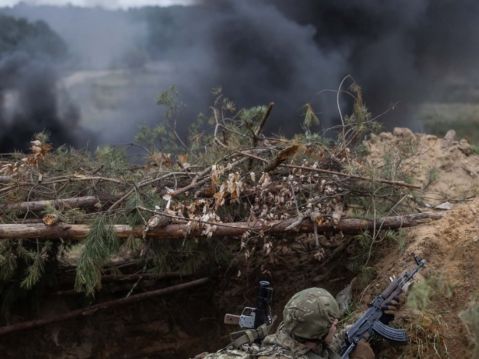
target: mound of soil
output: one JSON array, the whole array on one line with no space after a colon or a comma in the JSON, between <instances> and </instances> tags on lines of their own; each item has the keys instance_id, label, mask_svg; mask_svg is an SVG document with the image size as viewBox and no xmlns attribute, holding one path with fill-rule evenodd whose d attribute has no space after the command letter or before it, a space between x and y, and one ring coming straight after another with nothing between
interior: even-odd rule
<instances>
[{"instance_id":1,"label":"mound of soil","mask_svg":"<svg viewBox=\"0 0 479 359\"><path fill-rule=\"evenodd\" d=\"M397 274L411 263L413 253L421 256L429 262L419 281L411 291L410 297L420 294L420 309L417 302L409 304L402 314L402 324L406 325L411 337L411 344L403 348L386 351L383 357L424 358L472 358L471 347L467 332L459 316L472 302L476 301L479 293L479 156L472 153L471 147L465 140L455 141L452 131L444 138L421 134L414 134L406 129L395 129L393 133L384 133L374 137L366 145L371 153L369 160L379 165L388 151L397 151L406 145L411 152L401 165L414 170L415 178L426 188L418 197L418 202L423 209L444 208L442 219L407 230L405 242L401 247L387 245L381 249L382 257L375 265L377 272L382 273L376 281L384 286L388 275Z\"/></svg>"},{"instance_id":2,"label":"mound of soil","mask_svg":"<svg viewBox=\"0 0 479 359\"><path fill-rule=\"evenodd\" d=\"M418 195L423 202L419 204L428 207L432 207L447 201L452 202L473 198L479 196L479 156L474 154L471 146L465 139L457 140L453 130L449 131L444 138L426 134L415 134L407 128L395 128L393 132L384 132L378 135L373 135L370 140L363 143L369 153L367 158L371 165L377 168L384 166L386 161L393 161L397 166L396 171L401 170L410 174L414 183L424 188Z\"/></svg>"}]
</instances>

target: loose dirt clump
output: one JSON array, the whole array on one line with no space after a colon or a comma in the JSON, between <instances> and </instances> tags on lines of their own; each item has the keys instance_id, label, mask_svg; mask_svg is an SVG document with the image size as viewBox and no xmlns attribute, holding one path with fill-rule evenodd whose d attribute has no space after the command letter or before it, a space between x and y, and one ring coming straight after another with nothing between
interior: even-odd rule
<instances>
[{"instance_id":1,"label":"loose dirt clump","mask_svg":"<svg viewBox=\"0 0 479 359\"><path fill-rule=\"evenodd\" d=\"M389 165L396 171L403 171L413 175L414 183L420 185L424 188L419 195L419 205L427 207L435 206L447 201L452 202L475 197L479 195L479 156L473 154L473 148L465 139L457 140L453 130L449 131L444 138L426 134L416 134L406 128L395 128L393 132L384 132L378 135L373 135L364 144L369 154L367 158L371 166L377 168L383 168Z\"/></svg>"}]
</instances>

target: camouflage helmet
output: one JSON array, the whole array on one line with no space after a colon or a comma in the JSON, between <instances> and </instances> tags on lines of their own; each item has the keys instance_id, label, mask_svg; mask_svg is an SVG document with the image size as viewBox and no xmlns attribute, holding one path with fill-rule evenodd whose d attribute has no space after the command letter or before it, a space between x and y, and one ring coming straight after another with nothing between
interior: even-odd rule
<instances>
[{"instance_id":1,"label":"camouflage helmet","mask_svg":"<svg viewBox=\"0 0 479 359\"><path fill-rule=\"evenodd\" d=\"M294 338L298 338L316 340L322 339L328 332L330 327L334 320L338 318L340 314L339 307L335 299L327 290L320 288L308 288L297 293L291 298L285 306L283 313L283 330L290 336Z\"/></svg>"}]
</instances>

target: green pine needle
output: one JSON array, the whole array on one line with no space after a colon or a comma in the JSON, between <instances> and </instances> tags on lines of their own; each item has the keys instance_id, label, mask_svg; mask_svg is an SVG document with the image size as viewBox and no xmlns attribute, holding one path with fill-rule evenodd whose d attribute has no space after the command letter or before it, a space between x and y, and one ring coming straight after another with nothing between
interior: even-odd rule
<instances>
[{"instance_id":1,"label":"green pine needle","mask_svg":"<svg viewBox=\"0 0 479 359\"><path fill-rule=\"evenodd\" d=\"M88 295L94 296L96 290L101 289L101 274L102 267L112 255L118 251L119 245L116 236L107 220L106 216L99 216L93 224L89 233L85 240L85 244L79 260L76 272L75 285L75 290L84 292Z\"/></svg>"}]
</instances>

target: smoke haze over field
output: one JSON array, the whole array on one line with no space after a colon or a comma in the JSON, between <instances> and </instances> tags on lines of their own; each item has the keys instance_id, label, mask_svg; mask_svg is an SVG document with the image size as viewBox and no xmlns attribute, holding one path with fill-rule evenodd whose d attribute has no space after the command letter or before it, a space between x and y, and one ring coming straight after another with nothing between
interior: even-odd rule
<instances>
[{"instance_id":1,"label":"smoke haze over field","mask_svg":"<svg viewBox=\"0 0 479 359\"><path fill-rule=\"evenodd\" d=\"M184 5L190 5L194 3L194 0L0 0L0 6L12 6L20 4L37 5L43 5L66 6L71 5L85 7L102 7L111 9L126 8L148 6L161 6Z\"/></svg>"},{"instance_id":2,"label":"smoke haze over field","mask_svg":"<svg viewBox=\"0 0 479 359\"><path fill-rule=\"evenodd\" d=\"M225 94L242 106L253 106L273 101L277 104L268 130L287 132L300 128L302 104L312 102L325 128L336 121L335 95L326 93L317 96L320 90L336 88L344 75L351 74L363 88L366 103L376 115L398 102L397 110L384 119L390 123L419 128L410 109L424 101L449 99L451 84L459 83L476 86L478 76L475 66L479 56L478 29L479 2L471 0L457 2L442 0L395 1L361 0L320 2L313 0L294 2L286 0L204 0L193 6L150 7L126 11L113 11L95 8L57 7L19 5L4 12L32 20L43 19L63 38L68 46L69 60L63 63L51 58L47 64L64 79L56 87L50 80L43 82L42 88L49 87L54 104L70 95L78 109L78 134L81 126L98 131L100 142L130 142L141 123L157 123L163 112L155 103L155 97L172 84L177 86L187 107L182 116L181 126L183 131L199 112L206 112L211 101L210 88L222 85ZM83 143L87 140L73 133L60 139L72 143ZM25 121L38 122L37 110L26 114ZM67 123L72 119L60 114L56 119L57 123ZM39 121L48 129L53 123Z\"/></svg>"}]
</instances>

